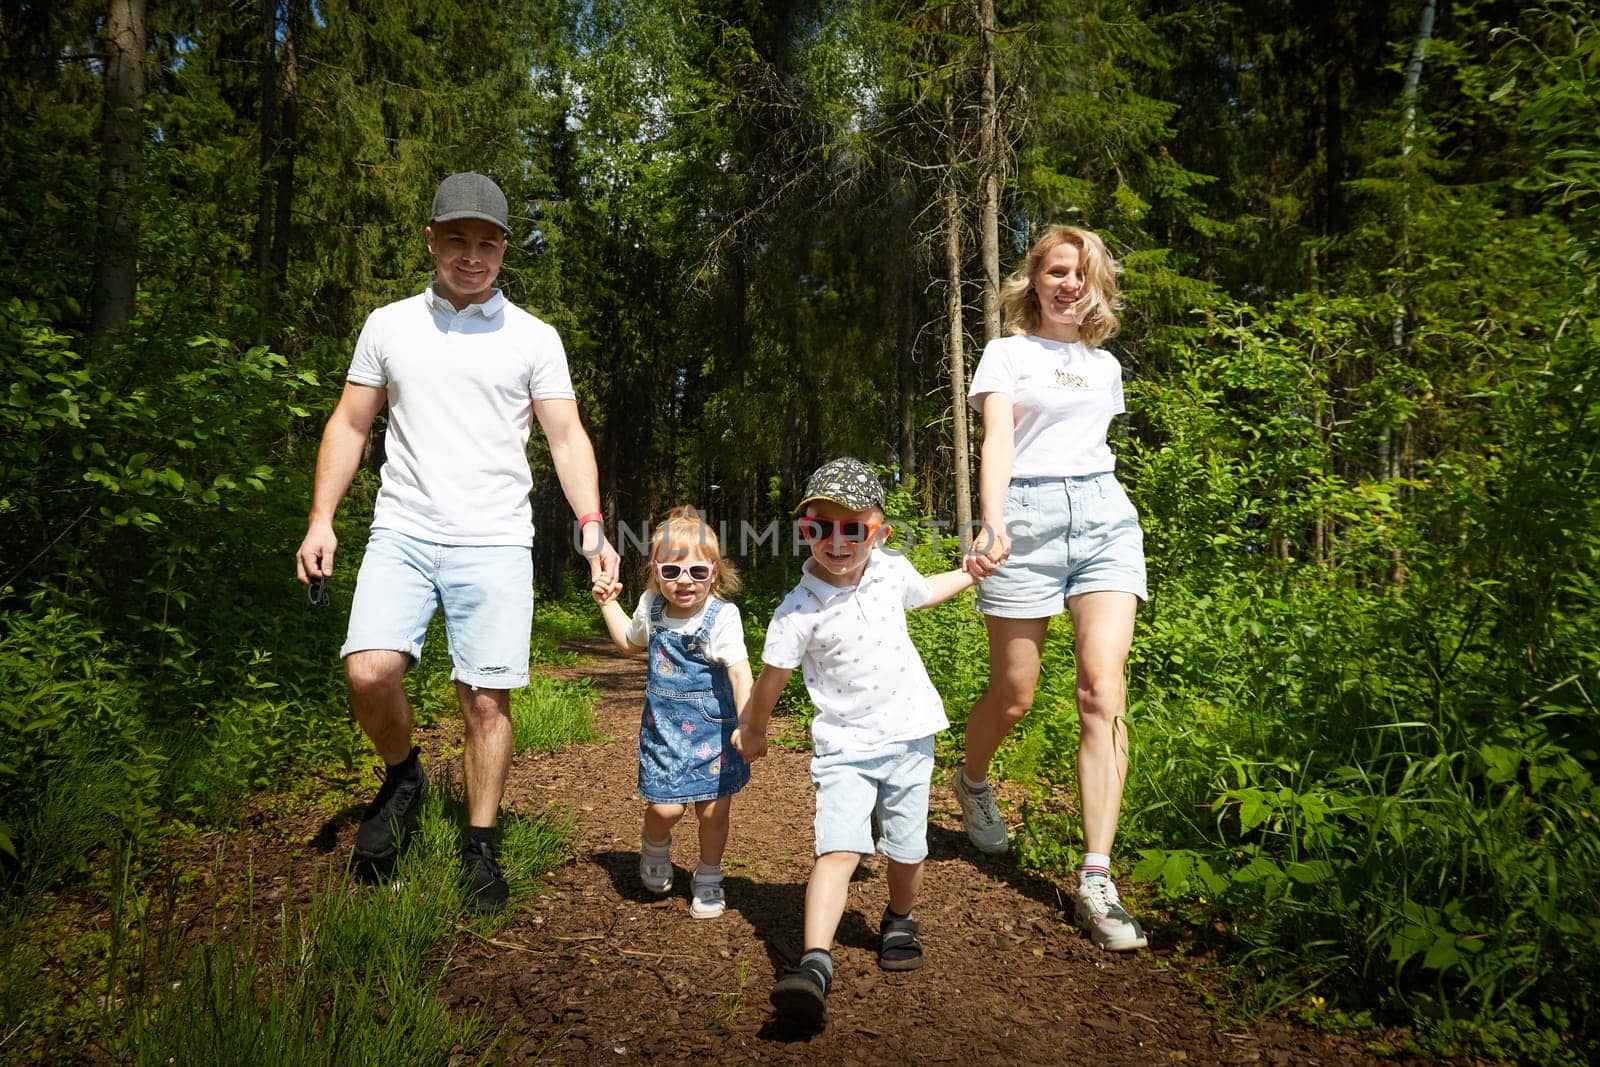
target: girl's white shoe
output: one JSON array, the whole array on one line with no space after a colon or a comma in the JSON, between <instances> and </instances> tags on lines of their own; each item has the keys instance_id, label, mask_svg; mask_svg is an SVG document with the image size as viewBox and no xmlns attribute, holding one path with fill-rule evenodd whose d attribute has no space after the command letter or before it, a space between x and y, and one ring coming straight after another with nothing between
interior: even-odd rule
<instances>
[{"instance_id":1,"label":"girl's white shoe","mask_svg":"<svg viewBox=\"0 0 1600 1067\"><path fill-rule=\"evenodd\" d=\"M670 834L667 841L658 845L650 842L646 833L641 833L641 840L639 872L641 881L647 890L657 894L664 894L670 891L673 877L673 868L670 856Z\"/></svg>"},{"instance_id":2,"label":"girl's white shoe","mask_svg":"<svg viewBox=\"0 0 1600 1067\"><path fill-rule=\"evenodd\" d=\"M720 867L709 869L700 866L695 872L692 883L693 895L690 908L691 915L696 918L706 919L719 917L724 913L726 905L722 871Z\"/></svg>"}]
</instances>

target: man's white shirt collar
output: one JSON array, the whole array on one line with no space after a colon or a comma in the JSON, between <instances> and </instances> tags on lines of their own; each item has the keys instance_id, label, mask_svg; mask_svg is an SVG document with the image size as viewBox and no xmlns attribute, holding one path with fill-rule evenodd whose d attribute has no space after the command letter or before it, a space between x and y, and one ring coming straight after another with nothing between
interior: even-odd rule
<instances>
[{"instance_id":1,"label":"man's white shirt collar","mask_svg":"<svg viewBox=\"0 0 1600 1067\"><path fill-rule=\"evenodd\" d=\"M470 313L474 311L482 317L488 319L499 315L503 310L506 301L501 290L496 288L487 300L471 304L464 308L458 310L451 301L438 294L431 282L425 290L425 297L430 307L453 316L460 313Z\"/></svg>"}]
</instances>

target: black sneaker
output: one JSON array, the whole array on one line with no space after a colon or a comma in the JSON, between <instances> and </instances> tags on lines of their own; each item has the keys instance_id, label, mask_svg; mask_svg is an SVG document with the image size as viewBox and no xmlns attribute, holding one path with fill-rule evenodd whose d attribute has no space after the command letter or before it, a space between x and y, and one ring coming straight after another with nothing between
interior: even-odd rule
<instances>
[{"instance_id":1,"label":"black sneaker","mask_svg":"<svg viewBox=\"0 0 1600 1067\"><path fill-rule=\"evenodd\" d=\"M493 847L485 841L469 841L464 844L462 856L468 911L474 914L486 914L498 911L505 906L509 897L509 888L495 857Z\"/></svg>"},{"instance_id":2,"label":"black sneaker","mask_svg":"<svg viewBox=\"0 0 1600 1067\"><path fill-rule=\"evenodd\" d=\"M358 875L370 877L388 873L406 844L412 823L427 789L427 781L419 759L419 748L413 747L407 761L408 770L386 773L378 794L364 811L351 855L351 865Z\"/></svg>"}]
</instances>

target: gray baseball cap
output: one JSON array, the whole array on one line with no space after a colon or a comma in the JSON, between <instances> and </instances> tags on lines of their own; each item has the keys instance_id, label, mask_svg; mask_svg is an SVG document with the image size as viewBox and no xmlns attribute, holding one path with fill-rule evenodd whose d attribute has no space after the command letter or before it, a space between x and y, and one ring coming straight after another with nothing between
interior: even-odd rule
<instances>
[{"instance_id":1,"label":"gray baseball cap","mask_svg":"<svg viewBox=\"0 0 1600 1067\"><path fill-rule=\"evenodd\" d=\"M874 508L882 510L885 503L884 492L873 471L858 459L842 457L824 464L811 474L806 487L804 497L794 510L798 513L815 500L828 500L854 511L865 511Z\"/></svg>"},{"instance_id":2,"label":"gray baseball cap","mask_svg":"<svg viewBox=\"0 0 1600 1067\"><path fill-rule=\"evenodd\" d=\"M508 204L504 193L491 178L475 172L461 172L449 176L440 183L433 200L431 220L436 223L468 218L483 220L498 225L509 235Z\"/></svg>"}]
</instances>

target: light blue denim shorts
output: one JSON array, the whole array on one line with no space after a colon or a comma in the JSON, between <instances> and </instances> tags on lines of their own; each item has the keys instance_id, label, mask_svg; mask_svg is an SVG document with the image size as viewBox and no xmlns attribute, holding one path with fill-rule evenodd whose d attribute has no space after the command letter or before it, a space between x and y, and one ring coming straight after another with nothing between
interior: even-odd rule
<instances>
[{"instance_id":1,"label":"light blue denim shorts","mask_svg":"<svg viewBox=\"0 0 1600 1067\"><path fill-rule=\"evenodd\" d=\"M1135 508L1111 471L1097 474L1059 478L1029 478L1013 480L1007 490L1004 515L1013 540L1010 558L977 589L977 608L982 614L1015 619L1045 618L1061 613L1068 598L1089 592L1116 591L1133 593L1141 600L1148 600L1143 538Z\"/></svg>"},{"instance_id":2,"label":"light blue denim shorts","mask_svg":"<svg viewBox=\"0 0 1600 1067\"><path fill-rule=\"evenodd\" d=\"M868 753L839 752L812 758L810 774L816 788L815 855L841 851L869 854L879 849L892 860L913 865L927 857L927 828L930 778L933 765L934 739L931 735L909 741L895 742ZM870 819L875 809L879 817L881 838L874 843Z\"/></svg>"},{"instance_id":3,"label":"light blue denim shorts","mask_svg":"<svg viewBox=\"0 0 1600 1067\"><path fill-rule=\"evenodd\" d=\"M512 689L527 686L533 604L532 555L528 546L466 546L437 544L389 529L374 529L358 573L342 658L356 651L384 649L407 653L416 666L433 612L443 609L454 680L484 689Z\"/></svg>"}]
</instances>

